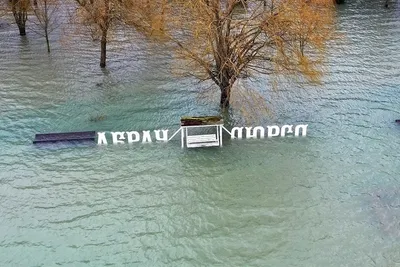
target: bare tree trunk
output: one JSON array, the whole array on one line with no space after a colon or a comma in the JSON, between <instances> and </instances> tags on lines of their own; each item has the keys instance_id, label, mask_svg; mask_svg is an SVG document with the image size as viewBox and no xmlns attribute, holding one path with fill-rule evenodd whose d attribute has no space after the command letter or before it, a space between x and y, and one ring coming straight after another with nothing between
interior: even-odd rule
<instances>
[{"instance_id":1,"label":"bare tree trunk","mask_svg":"<svg viewBox=\"0 0 400 267\"><path fill-rule=\"evenodd\" d=\"M105 68L106 66L106 51L107 39L107 35L109 27L109 15L110 9L109 4L109 0L104 0L104 4L105 10L103 17L103 23L104 23L101 28L102 29L101 44L101 49L100 66L101 68Z\"/></svg>"},{"instance_id":2,"label":"bare tree trunk","mask_svg":"<svg viewBox=\"0 0 400 267\"><path fill-rule=\"evenodd\" d=\"M12 0L12 11L21 36L25 36L26 34L26 28L25 26L27 18L27 9L23 7L23 3L20 3L21 0Z\"/></svg>"},{"instance_id":3,"label":"bare tree trunk","mask_svg":"<svg viewBox=\"0 0 400 267\"><path fill-rule=\"evenodd\" d=\"M26 29L25 25L22 25L18 24L20 35L21 36L26 36Z\"/></svg>"},{"instance_id":4,"label":"bare tree trunk","mask_svg":"<svg viewBox=\"0 0 400 267\"><path fill-rule=\"evenodd\" d=\"M107 31L105 30L103 30L101 40L101 51L100 66L101 68L105 68L106 66L106 53L107 35Z\"/></svg>"},{"instance_id":5,"label":"bare tree trunk","mask_svg":"<svg viewBox=\"0 0 400 267\"><path fill-rule=\"evenodd\" d=\"M220 106L223 110L227 108L229 108L230 104L230 99L231 87L232 87L231 85L227 85L225 86L221 85L220 88L221 92L220 99Z\"/></svg>"},{"instance_id":6,"label":"bare tree trunk","mask_svg":"<svg viewBox=\"0 0 400 267\"><path fill-rule=\"evenodd\" d=\"M45 15L45 35L47 47L48 53L50 53L50 49L49 34L49 16L48 11L47 0L44 1ZM34 5L35 3L37 8L37 2L38 1L34 0Z\"/></svg>"},{"instance_id":7,"label":"bare tree trunk","mask_svg":"<svg viewBox=\"0 0 400 267\"><path fill-rule=\"evenodd\" d=\"M50 50L50 45L48 33L46 30L45 36L46 40L47 48L48 53L52 52Z\"/></svg>"}]
</instances>

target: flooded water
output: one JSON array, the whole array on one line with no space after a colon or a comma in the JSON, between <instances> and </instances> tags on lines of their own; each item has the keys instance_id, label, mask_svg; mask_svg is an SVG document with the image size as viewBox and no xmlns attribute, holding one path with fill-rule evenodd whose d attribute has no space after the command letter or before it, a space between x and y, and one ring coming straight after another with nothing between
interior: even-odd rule
<instances>
[{"instance_id":1,"label":"flooded water","mask_svg":"<svg viewBox=\"0 0 400 267\"><path fill-rule=\"evenodd\" d=\"M96 145L67 145L33 146L34 133L93 130L108 131L178 129L180 117L186 115L208 115L218 113L217 101L198 101L200 85L188 78L175 77L170 71L172 59L161 48L127 36L118 36L119 41L110 45L108 67L104 72L98 68L98 46L82 35L73 35L60 41L57 35L53 35L53 52L48 56L43 38L28 31L28 38L19 37L15 24L0 30L0 266L334 266L400 266L400 126L393 122L400 117L400 7L393 3L388 10L376 2L354 1L337 9L338 30L344 37L331 45L326 75L319 87L285 81L275 90L263 79L244 82L265 92L272 113L262 125L308 123L308 136L304 138L281 138L257 140L224 140L224 148L194 149L180 149L179 138L166 144L112 145L100 147ZM244 126L237 116L233 116L231 125ZM104 120L94 121L95 116L102 116Z\"/></svg>"}]
</instances>

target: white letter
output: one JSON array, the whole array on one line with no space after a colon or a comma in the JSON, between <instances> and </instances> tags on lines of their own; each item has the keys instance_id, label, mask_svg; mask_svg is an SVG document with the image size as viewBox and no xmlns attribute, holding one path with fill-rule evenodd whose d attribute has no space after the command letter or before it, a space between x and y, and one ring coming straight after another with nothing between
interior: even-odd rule
<instances>
[{"instance_id":1,"label":"white letter","mask_svg":"<svg viewBox=\"0 0 400 267\"><path fill-rule=\"evenodd\" d=\"M156 141L159 141L168 142L168 130L162 130L162 133L163 137L160 136L160 130L154 130L155 134Z\"/></svg>"},{"instance_id":2,"label":"white letter","mask_svg":"<svg viewBox=\"0 0 400 267\"><path fill-rule=\"evenodd\" d=\"M234 139L235 137L235 132L237 132L238 137L236 138L241 139L242 139L242 137L243 127L234 127L233 129L232 127L231 134L231 139Z\"/></svg>"},{"instance_id":3,"label":"white letter","mask_svg":"<svg viewBox=\"0 0 400 267\"><path fill-rule=\"evenodd\" d=\"M257 138L257 132L260 132L260 138L264 138L265 132L264 128L260 126L258 126L254 128L252 132L251 133L252 127L245 127L246 129L246 138Z\"/></svg>"},{"instance_id":4,"label":"white letter","mask_svg":"<svg viewBox=\"0 0 400 267\"><path fill-rule=\"evenodd\" d=\"M293 133L293 125L283 125L281 129L281 136L284 137L286 133L285 129L287 129L287 133Z\"/></svg>"},{"instance_id":5,"label":"white letter","mask_svg":"<svg viewBox=\"0 0 400 267\"><path fill-rule=\"evenodd\" d=\"M267 126L268 132L268 137L270 137L279 136L280 128L277 126ZM272 131L274 130L275 132Z\"/></svg>"},{"instance_id":6,"label":"white letter","mask_svg":"<svg viewBox=\"0 0 400 267\"><path fill-rule=\"evenodd\" d=\"M140 134L136 131L132 131L130 132L126 132L128 139L128 143L138 142L140 139ZM133 136L134 134L135 138L133 140Z\"/></svg>"},{"instance_id":7,"label":"white letter","mask_svg":"<svg viewBox=\"0 0 400 267\"><path fill-rule=\"evenodd\" d=\"M307 132L307 129L308 125L297 125L295 128L295 136L299 136L300 128L302 131L302 136L306 136Z\"/></svg>"},{"instance_id":8,"label":"white letter","mask_svg":"<svg viewBox=\"0 0 400 267\"><path fill-rule=\"evenodd\" d=\"M143 138L142 143L146 143L147 142L151 143L152 142L151 138L150 131L143 131Z\"/></svg>"},{"instance_id":9,"label":"white letter","mask_svg":"<svg viewBox=\"0 0 400 267\"><path fill-rule=\"evenodd\" d=\"M113 141L113 144L123 144L125 139L124 134L126 132L111 132Z\"/></svg>"},{"instance_id":10,"label":"white letter","mask_svg":"<svg viewBox=\"0 0 400 267\"><path fill-rule=\"evenodd\" d=\"M99 145L104 144L108 145L106 144L108 144L107 141L105 134L105 132L99 132L97 133L98 135L98 143Z\"/></svg>"}]
</instances>

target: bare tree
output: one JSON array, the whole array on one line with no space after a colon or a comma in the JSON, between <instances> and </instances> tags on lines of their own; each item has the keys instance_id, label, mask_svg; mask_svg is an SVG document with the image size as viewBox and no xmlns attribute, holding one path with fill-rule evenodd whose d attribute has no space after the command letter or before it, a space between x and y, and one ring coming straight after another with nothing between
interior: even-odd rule
<instances>
[{"instance_id":1,"label":"bare tree","mask_svg":"<svg viewBox=\"0 0 400 267\"><path fill-rule=\"evenodd\" d=\"M60 26L59 21L57 17L60 6L60 0L35 0L32 7L35 15L37 19L37 24L40 29L38 33L45 37L48 53L51 51L50 46L49 36L54 30Z\"/></svg>"},{"instance_id":2,"label":"bare tree","mask_svg":"<svg viewBox=\"0 0 400 267\"><path fill-rule=\"evenodd\" d=\"M92 36L100 38L100 49L101 47L100 66L101 68L105 68L106 66L107 41L110 28L113 26L114 22L118 21L119 15L119 7L121 0L74 0L79 6L78 13L84 24L88 26L92 33Z\"/></svg>"},{"instance_id":3,"label":"bare tree","mask_svg":"<svg viewBox=\"0 0 400 267\"><path fill-rule=\"evenodd\" d=\"M159 3L166 3L168 0L73 0L79 5L78 16L82 20L83 24L89 27L93 38L100 39L101 48L100 67L104 68L106 65L106 57L107 45L110 33L119 25L128 24L140 32L150 35L156 35L157 29L161 29L162 27L160 23L163 21L163 13L157 13L160 9Z\"/></svg>"}]
</instances>

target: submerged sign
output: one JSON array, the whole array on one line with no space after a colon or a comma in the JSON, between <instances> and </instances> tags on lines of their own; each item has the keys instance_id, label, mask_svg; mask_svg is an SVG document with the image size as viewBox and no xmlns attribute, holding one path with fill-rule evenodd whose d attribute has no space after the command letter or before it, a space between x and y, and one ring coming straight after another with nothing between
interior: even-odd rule
<instances>
[{"instance_id":1,"label":"submerged sign","mask_svg":"<svg viewBox=\"0 0 400 267\"><path fill-rule=\"evenodd\" d=\"M142 131L141 133L137 131L115 132L110 132L112 139L112 144L137 143L135 142L150 143L154 141L168 142L168 130L154 130L152 137L151 131ZM108 144L106 136L106 132L97 132L97 144ZM162 135L161 132L162 131Z\"/></svg>"},{"instance_id":2,"label":"submerged sign","mask_svg":"<svg viewBox=\"0 0 400 267\"><path fill-rule=\"evenodd\" d=\"M161 142L168 142L179 133L181 134L181 139L182 147L192 147L215 146L222 146L222 129L228 133L232 139L259 139L275 137L295 136L295 137L307 135L307 129L308 125L304 124L298 125L284 125L280 127L275 125L263 127L264 126L248 127L233 127L230 131L224 127L222 123L215 123L217 124L195 125L184 125L169 137L169 130L155 130L151 131L147 130L141 131L118 131L106 133L107 132L97 132L97 144L102 145L108 145L111 138L111 144L125 144ZM214 128L215 132L211 134L189 134L189 130L200 127L203 128Z\"/></svg>"},{"instance_id":3,"label":"submerged sign","mask_svg":"<svg viewBox=\"0 0 400 267\"><path fill-rule=\"evenodd\" d=\"M50 133L46 134L36 134L33 143L39 143L65 141L95 141L97 136L97 145L108 145L111 138L111 144L128 144L141 143L168 142L179 133L181 137L181 146L190 148L193 147L206 147L217 146L221 147L223 139L222 136L223 130L229 134L231 139L260 139L274 137L297 136L306 136L308 124L294 125L273 126L239 127L234 127L230 130L226 129L223 124L223 119L219 116L202 116L198 117L181 117L181 127L169 137L169 130L164 129L160 130L127 131L97 132L93 131L79 132Z\"/></svg>"}]
</instances>

